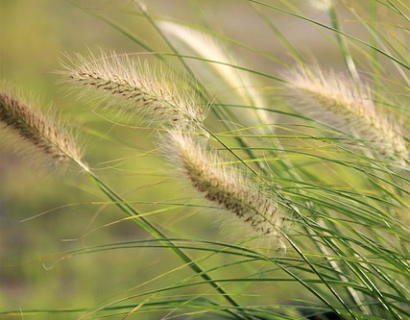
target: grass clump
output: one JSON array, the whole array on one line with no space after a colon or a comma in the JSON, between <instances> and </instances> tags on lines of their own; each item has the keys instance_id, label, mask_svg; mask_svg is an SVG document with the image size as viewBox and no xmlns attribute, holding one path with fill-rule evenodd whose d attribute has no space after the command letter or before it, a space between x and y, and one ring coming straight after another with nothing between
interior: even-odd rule
<instances>
[{"instance_id":1,"label":"grass clump","mask_svg":"<svg viewBox=\"0 0 410 320\"><path fill-rule=\"evenodd\" d=\"M320 1L320 13L329 19L325 23L310 17L312 7L297 8L289 0L276 3L249 0L241 2L257 23L262 23L277 46L285 48L287 59L231 36L216 32L205 18L192 25L156 16L139 2L131 4L128 12L137 19L144 19L167 47L166 51L158 50L137 32L133 33L106 16L100 17L140 46L173 76L156 75L153 68L128 55L106 54L85 58L79 55L72 59L61 75L81 98L90 96L92 106L103 103L130 123L143 119L155 134L154 149L142 154L153 154L163 167L156 172L162 179L151 194L154 199L146 202L115 190L122 187L123 181L106 183L105 179L116 170L133 173L139 168L123 166L123 157L113 167L96 170L84 165L72 139L60 134L58 121L32 112L27 103L7 93L0 93L0 119L10 129L53 158L74 160L108 200L110 208L114 206L146 234L120 242L88 246L61 253L61 261L95 253L113 254L120 249L132 254L154 252L158 255L158 274L149 266L152 261L142 259L135 264L135 273L146 271L149 279L135 280L114 297L94 305L73 309L4 311L0 314L6 318L24 314L26 318L60 313L78 319L159 319L330 319L403 320L410 317L409 154L406 127L408 112L404 95L410 84L406 74L410 68L405 43L406 29L394 28L394 37L386 37L382 29L392 30L378 20L386 10L400 23L408 24L408 8L399 1L368 2L371 9L368 17L359 5L343 1L338 7L331 1ZM305 30L324 32L341 60L330 68L308 59L293 39L271 18L276 15L302 24ZM339 10L349 13L367 34L367 38L345 32ZM234 54L243 50L255 57L255 67L248 67ZM116 142L133 155L138 151L117 138ZM191 1L192 8L207 11L203 2ZM206 234L216 223L220 226L218 234ZM165 200L159 191L161 187L172 197ZM389 77L394 78L395 88L387 87ZM163 256L163 248L169 249L171 256ZM209 113L205 118L202 106L207 106ZM132 128L136 137L142 128ZM180 179L185 181L183 191L179 186ZM105 131L97 137L110 135Z\"/></svg>"}]
</instances>

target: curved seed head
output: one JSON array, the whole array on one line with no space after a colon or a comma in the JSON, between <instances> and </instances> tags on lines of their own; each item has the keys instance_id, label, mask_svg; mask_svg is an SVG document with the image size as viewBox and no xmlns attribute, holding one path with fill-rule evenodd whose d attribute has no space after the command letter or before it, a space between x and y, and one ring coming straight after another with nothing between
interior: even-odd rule
<instances>
[{"instance_id":1,"label":"curved seed head","mask_svg":"<svg viewBox=\"0 0 410 320\"><path fill-rule=\"evenodd\" d=\"M400 127L379 110L373 102L373 94L369 87L362 83L354 83L345 76L334 72L324 72L318 67L309 69L300 67L283 75L287 81L286 90L286 95L291 105L305 114L355 134L365 141L366 145L370 147L373 152L390 164L404 166L408 160L409 152Z\"/></svg>"},{"instance_id":2,"label":"curved seed head","mask_svg":"<svg viewBox=\"0 0 410 320\"><path fill-rule=\"evenodd\" d=\"M260 190L237 171L223 164L222 160L215 152L211 153L206 151L199 143L193 140L191 135L177 131L169 132L166 151L167 156L174 165L178 168L180 173L187 178L192 187L196 189L204 198L236 216L236 222L240 219L242 227L246 227L252 229L255 234L261 236L266 235L279 236L279 230L281 223L281 217L278 203L274 201Z\"/></svg>"},{"instance_id":3,"label":"curved seed head","mask_svg":"<svg viewBox=\"0 0 410 320\"><path fill-rule=\"evenodd\" d=\"M175 81L163 74L158 76L145 64L131 60L128 56L113 54L109 56L102 54L99 58L92 56L88 59L78 55L65 67L64 76L69 83L89 94L97 101L105 101L110 105L120 106L120 110L140 116L147 121L184 129L201 125L203 118L202 110L197 107L193 93L186 90L178 89Z\"/></svg>"},{"instance_id":4,"label":"curved seed head","mask_svg":"<svg viewBox=\"0 0 410 320\"><path fill-rule=\"evenodd\" d=\"M56 163L63 163L70 159L87 168L81 161L81 151L76 143L72 132L59 121L55 116L43 114L35 110L33 106L21 97L11 94L9 90L0 90L0 123L3 123L9 130L22 139L28 142L42 153L46 155Z\"/></svg>"}]
</instances>

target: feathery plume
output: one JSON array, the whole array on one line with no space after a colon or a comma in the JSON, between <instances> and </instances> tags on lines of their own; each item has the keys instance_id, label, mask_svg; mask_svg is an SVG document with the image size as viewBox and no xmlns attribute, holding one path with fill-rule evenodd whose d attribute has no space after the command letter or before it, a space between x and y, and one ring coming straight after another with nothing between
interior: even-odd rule
<instances>
[{"instance_id":1,"label":"feathery plume","mask_svg":"<svg viewBox=\"0 0 410 320\"><path fill-rule=\"evenodd\" d=\"M45 115L35 111L31 104L16 95L10 94L8 90L0 90L0 123L2 123L9 129L25 140L52 159L56 163L66 162L68 159L72 159L86 169L86 165L81 162L81 153L74 140L74 138L67 128L60 124L58 120L50 115Z\"/></svg>"},{"instance_id":2,"label":"feathery plume","mask_svg":"<svg viewBox=\"0 0 410 320\"><path fill-rule=\"evenodd\" d=\"M247 225L259 236L266 235L270 235L279 236L279 228L281 223L281 219L278 204L274 202L263 193L250 183L241 175L232 168L230 169L222 165L222 161L216 153L209 153L205 151L199 143L194 141L191 135L182 133L178 131L169 132L166 151L167 156L173 164L177 166L183 175L187 177L191 185L208 200L233 213L242 221L242 226Z\"/></svg>"},{"instance_id":3,"label":"feathery plume","mask_svg":"<svg viewBox=\"0 0 410 320\"><path fill-rule=\"evenodd\" d=\"M98 59L93 56L88 60L78 54L76 58L77 62L72 61L72 66L65 65L65 76L69 82L91 94L97 100L106 101L110 104L117 104L128 111L139 115L149 121L185 128L201 124L204 116L196 103L191 92L184 92L179 94L172 79L166 80L166 76L155 77L148 65L133 61L124 55L120 56L113 54L109 57L103 53Z\"/></svg>"},{"instance_id":4,"label":"feathery plume","mask_svg":"<svg viewBox=\"0 0 410 320\"><path fill-rule=\"evenodd\" d=\"M396 165L404 166L408 160L409 153L400 127L378 110L375 106L370 88L364 84L349 82L348 78L341 74L334 72L325 73L317 67L308 70L301 67L283 75L287 81L286 94L292 106L311 116L357 135L372 147L372 150L382 158Z\"/></svg>"},{"instance_id":5,"label":"feathery plume","mask_svg":"<svg viewBox=\"0 0 410 320\"><path fill-rule=\"evenodd\" d=\"M209 70L214 70L216 74L215 80L224 82L234 89L236 94L244 104L257 107L255 109L237 110L236 114L241 114L244 119L250 125L268 124L272 122L271 116L263 109L269 106L255 87L259 85L257 79L250 77L249 73L236 69L233 65L243 65L235 59L233 54L228 54L221 44L213 37L205 33L170 22L161 21L158 24L165 34L169 35L171 39L177 46L180 52L184 52L188 55L193 53L198 55L202 58L210 61L206 70L198 70L199 74L204 74L209 76ZM249 117L249 111L253 111L256 113ZM251 123L252 119L258 120Z\"/></svg>"}]
</instances>

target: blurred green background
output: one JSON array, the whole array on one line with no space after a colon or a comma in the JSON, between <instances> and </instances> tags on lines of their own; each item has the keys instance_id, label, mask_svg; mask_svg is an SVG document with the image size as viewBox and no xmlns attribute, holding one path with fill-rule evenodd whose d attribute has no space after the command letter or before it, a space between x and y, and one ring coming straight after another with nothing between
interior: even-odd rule
<instances>
[{"instance_id":1,"label":"blurred green background","mask_svg":"<svg viewBox=\"0 0 410 320\"><path fill-rule=\"evenodd\" d=\"M0 146L0 310L79 308L100 305L135 293L171 283L178 278L179 271L145 284L145 282L179 266L181 262L166 250L140 249L127 249L87 254L73 257L63 252L95 245L140 239L147 236L134 222L124 220L124 215L107 201L86 177L71 167L65 172L39 170L29 161L31 157L14 152L16 146L6 141L11 137L2 131ZM63 119L73 125L86 143L86 159L101 177L127 199L135 202L141 213L166 208L155 202L183 203L189 196L165 174L168 170L164 161L153 151L156 147L154 131L132 123L128 126L119 126L114 123L117 118L87 102L77 100L68 94L55 71L60 69L64 54L110 51L134 53L144 52L138 45L103 21L68 1L44 0L0 0L0 67L2 79L39 98L45 108L50 105L61 114ZM277 41L265 41L270 31L261 20L241 2L237 1L199 1L178 1L158 0L146 2L153 13L188 22L196 22L199 16L206 16L215 29L268 52L280 59L289 59L287 52ZM340 66L343 62L335 46L329 46L325 32L305 25L299 21L288 22L287 17L274 13L278 23L300 52L315 57L325 65ZM166 50L166 46L143 18L135 14L136 10L130 1L79 1L93 12L118 21L158 50ZM196 213L200 210L175 210L153 215L152 220L160 222L169 237L214 238L219 235L209 219ZM249 67L275 73L279 66L265 60L258 54L238 48L237 52ZM293 1L314 18L326 22L323 13ZM286 289L277 288L277 296L286 299ZM40 319L57 319L57 315L49 315ZM267 288L259 288L260 293Z\"/></svg>"},{"instance_id":2,"label":"blurred green background","mask_svg":"<svg viewBox=\"0 0 410 320\"><path fill-rule=\"evenodd\" d=\"M111 205L90 204L91 201L107 201L88 180L75 169L71 168L64 172L56 172L34 166L29 155L22 156L14 151L16 142L7 143L11 136L2 131L0 151L0 310L52 309L90 307L135 286L152 277L152 267L159 274L176 264L175 258L163 250L164 256L142 250L120 250L107 253L90 254L58 262L60 257L55 254L82 247L147 237L136 224L129 221L119 222L111 226L104 225L125 218ZM151 185L164 177L155 178L157 158L147 156L141 161L140 154L154 147L149 130L119 129L91 112L92 105L76 100L72 94L68 96L64 84L58 83L61 77L53 72L62 69L60 62L65 54L80 53L86 55L91 51L96 53L100 50L123 52L133 52L141 50L138 46L102 21L67 1L43 0L36 1L16 0L0 0L0 62L1 78L41 102L40 106L46 109L50 106L61 114L64 121L70 122L80 133L87 146L86 159L97 168L111 167L115 169L104 171L108 182L112 181L117 191L123 192L128 199L150 202L153 198ZM115 15L130 7L128 2L106 1L89 2L86 6L103 8L103 12ZM122 14L122 19L138 25L133 16ZM115 170L116 163L109 163L118 158L121 167ZM50 212L27 221L22 222L46 211ZM57 319L57 315L49 315L49 319ZM168 264L162 263L165 256ZM48 318L41 314L40 319ZM102 136L96 137L95 131Z\"/></svg>"}]
</instances>

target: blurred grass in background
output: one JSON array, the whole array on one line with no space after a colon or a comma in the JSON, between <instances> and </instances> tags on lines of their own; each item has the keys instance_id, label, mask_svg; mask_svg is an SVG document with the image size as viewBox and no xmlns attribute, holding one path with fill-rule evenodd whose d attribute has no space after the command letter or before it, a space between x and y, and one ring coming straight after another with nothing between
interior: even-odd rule
<instances>
[{"instance_id":1,"label":"blurred grass in background","mask_svg":"<svg viewBox=\"0 0 410 320\"><path fill-rule=\"evenodd\" d=\"M93 229L122 218L113 206L91 205L86 203L103 199L89 182L76 171L54 174L35 171L29 157L23 157L13 152L13 146L6 143L7 135L1 138L0 159L0 310L51 308L68 308L92 305L112 294L120 292L130 284L145 279L144 271L154 266L159 272L162 268L161 257L154 255L146 261L144 250L129 252L115 252L111 255L99 254L67 260L54 266L57 258L43 261L50 255L83 246L138 238L141 232L132 222L125 222L99 230L86 237L81 237ZM124 146L107 142L104 133L109 133L111 139L117 137L124 145L130 142L130 148L152 148L149 142L149 134L128 130L126 135L93 114L90 106L76 100L66 92L58 82L60 77L52 72L61 69L60 61L65 53L79 52L84 54L100 50L137 51L138 47L105 23L85 12L68 1L41 0L37 1L0 1L0 67L2 79L38 97L46 109L50 105L63 115L65 119L85 132L100 132L102 137L87 140L87 155L90 162L98 164L120 156L125 153ZM122 188L131 192L140 186L156 182L148 174L126 173L132 177ZM151 173L153 160L146 157L141 163L136 152L132 167L143 171L146 166L145 162L150 163L146 172ZM149 186L138 191L140 200L148 201L152 198ZM107 2L106 10L120 11L123 6L111 5ZM25 222L20 222L48 210L52 212ZM120 180L124 173L116 172L111 179ZM143 258L147 268L135 267ZM80 238L76 241L63 240ZM127 20L134 20L128 15Z\"/></svg>"},{"instance_id":2,"label":"blurred grass in background","mask_svg":"<svg viewBox=\"0 0 410 320\"><path fill-rule=\"evenodd\" d=\"M35 170L27 158L13 152L13 147L2 141L0 147L0 310L86 308L138 293L142 284L143 291L166 286L187 272L183 269L166 274L181 265L177 258L164 249L124 249L82 255L70 258L58 253L90 246L144 238L146 234L130 221L125 220L121 212L107 201L85 177L72 169L64 173L50 174ZM61 69L60 60L65 58L63 53L80 53L87 56L90 51L98 54L99 50L133 53L143 53L144 49L93 14L118 22L133 33L139 35L158 51L169 52L168 48L155 31L129 1L76 1L91 11L86 12L68 1L42 0L31 1L17 0L10 1L0 0L0 67L2 78L39 96L46 107L51 101L54 108L86 137L86 160L101 174L105 181L143 212L147 212L170 207L161 206L161 202L183 203L186 199L183 190L164 174L168 166L156 155L152 129L143 128L137 123L119 120L115 114L94 106L91 102L78 101L59 84L60 77L52 71ZM287 50L272 35L272 31L248 5L246 1L230 0L219 1L151 0L146 2L151 13L188 23L201 23L240 42L270 53L278 62L265 58L259 53L234 45L235 51L248 68L277 74L282 64L291 61ZM271 12L273 19L284 35L307 60L319 60L322 66L343 69L344 61L331 32L278 12ZM170 237L217 239L221 236L207 216L195 214L201 209L185 210L177 208L151 216L154 221L159 221ZM362 35L364 30L341 5L339 15L347 33ZM314 20L329 24L328 17L322 12L296 0L289 1ZM287 285L271 291L271 287L258 287L258 293L264 293L271 298L286 299L291 296L292 287ZM219 97L230 97L231 89L212 81L208 87ZM269 103L279 109L275 96L268 93ZM60 319L58 314L41 315L42 319ZM208 260L204 264L222 265L223 261ZM246 274L243 269L238 268L237 278ZM220 129L219 124L210 122L209 126ZM362 48L357 47L352 50L360 52ZM281 6L281 1L270 1ZM154 62L152 55L145 58ZM67 315L61 315L61 319L67 319ZM177 60L169 59L178 66Z\"/></svg>"},{"instance_id":3,"label":"blurred grass in background","mask_svg":"<svg viewBox=\"0 0 410 320\"><path fill-rule=\"evenodd\" d=\"M147 235L130 221L120 221L125 217L113 205L106 205L107 199L83 176L73 169L60 173L40 171L32 163L29 157L14 152L15 148L6 141L9 137L5 134L0 149L0 310L13 310L79 308L93 306L136 286L179 265L178 259L165 250L115 250L105 253L91 254L61 261L58 253L88 246L138 239ZM143 51L139 46L104 22L67 1L42 0L36 1L0 1L0 67L2 79L39 100L45 110L49 107L62 114L63 118L80 131L85 140L87 161L100 169L114 168L106 171L104 178L129 200L148 203L146 212L152 210L150 203L154 201L165 201L179 196L177 190L164 180L165 163L149 153L155 148L151 130L119 127L93 112L94 105L77 99L66 91L59 81L61 77L53 72L62 69L60 61L65 59L64 54L80 53L86 56L91 52L97 53L101 50L132 53ZM119 21L133 30L143 30L145 37L150 38L154 31L147 28L147 23L128 12L133 8L127 1L88 1L86 7L97 13ZM185 215L161 215L160 220L176 237L181 229L189 230L198 223L202 228L195 228L197 234L213 234L215 230L208 220L200 217L186 222ZM58 315L39 315L40 319L58 319ZM172 282L172 278L158 280L161 285ZM178 12L176 5L167 2L166 6ZM144 204L139 204L138 208L144 208ZM61 315L61 319L66 319L67 315Z\"/></svg>"}]
</instances>

